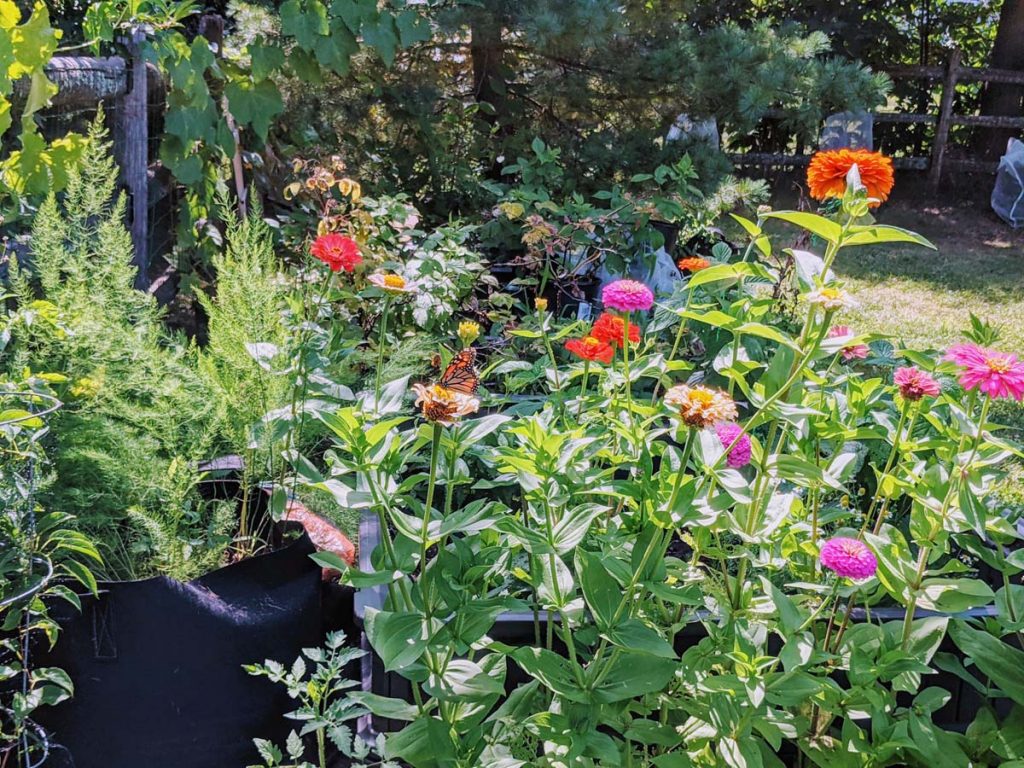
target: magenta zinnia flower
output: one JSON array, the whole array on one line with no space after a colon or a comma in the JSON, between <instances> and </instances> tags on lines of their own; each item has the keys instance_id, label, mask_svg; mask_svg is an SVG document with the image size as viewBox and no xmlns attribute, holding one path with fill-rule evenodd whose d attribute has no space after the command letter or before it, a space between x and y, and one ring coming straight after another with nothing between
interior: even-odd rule
<instances>
[{"instance_id":1,"label":"magenta zinnia flower","mask_svg":"<svg viewBox=\"0 0 1024 768\"><path fill-rule=\"evenodd\" d=\"M898 388L903 398L907 400L916 401L926 396L935 397L940 394L941 388L939 384L932 376L916 367L901 367L894 372L894 383Z\"/></svg>"},{"instance_id":2,"label":"magenta zinnia flower","mask_svg":"<svg viewBox=\"0 0 1024 768\"><path fill-rule=\"evenodd\" d=\"M877 561L875 556L864 542L857 539L842 537L836 537L825 542L821 548L820 555L821 564L841 577L859 580L867 579L874 575L877 569Z\"/></svg>"},{"instance_id":3,"label":"magenta zinnia flower","mask_svg":"<svg viewBox=\"0 0 1024 768\"><path fill-rule=\"evenodd\" d=\"M870 351L866 345L862 344L855 344L842 347L840 353L844 360L848 362L855 359L865 359L868 355ZM848 337L852 338L854 335L853 331L847 326L843 325L839 325L831 327L828 333L828 338L832 339Z\"/></svg>"},{"instance_id":4,"label":"magenta zinnia flower","mask_svg":"<svg viewBox=\"0 0 1024 768\"><path fill-rule=\"evenodd\" d=\"M605 307L623 312L644 311L650 309L653 304L654 296L650 288L640 282L629 279L620 279L605 286L602 291L602 301Z\"/></svg>"},{"instance_id":5,"label":"magenta zinnia flower","mask_svg":"<svg viewBox=\"0 0 1024 768\"><path fill-rule=\"evenodd\" d=\"M992 398L1012 398L1017 401L1024 399L1024 362L1019 361L1015 355L981 347L975 344L959 344L950 348L945 357L963 368L959 378L960 384L967 390L977 389Z\"/></svg>"},{"instance_id":6,"label":"magenta zinnia flower","mask_svg":"<svg viewBox=\"0 0 1024 768\"><path fill-rule=\"evenodd\" d=\"M749 463L751 456L751 439L737 423L724 422L715 426L715 432L723 447L727 448L735 442L734 447L728 452L727 463L729 467L736 468L742 467Z\"/></svg>"}]
</instances>

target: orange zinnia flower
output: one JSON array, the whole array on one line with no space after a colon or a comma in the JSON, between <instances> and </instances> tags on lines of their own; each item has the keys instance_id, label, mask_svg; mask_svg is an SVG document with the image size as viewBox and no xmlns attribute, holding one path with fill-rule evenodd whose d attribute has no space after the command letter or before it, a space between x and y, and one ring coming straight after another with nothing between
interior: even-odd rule
<instances>
[{"instance_id":1,"label":"orange zinnia flower","mask_svg":"<svg viewBox=\"0 0 1024 768\"><path fill-rule=\"evenodd\" d=\"M680 271L694 273L710 267L711 265L710 261L704 258L694 256L681 259L676 263Z\"/></svg>"},{"instance_id":2,"label":"orange zinnia flower","mask_svg":"<svg viewBox=\"0 0 1024 768\"><path fill-rule=\"evenodd\" d=\"M844 149L817 152L812 158L807 173L807 181L811 196L818 200L834 197L842 197L847 187L846 176L853 165L857 165L862 183L867 190L868 196L875 199L871 206L876 206L887 199L894 185L894 173L892 160L878 152L874 152L864 149Z\"/></svg>"},{"instance_id":3,"label":"orange zinnia flower","mask_svg":"<svg viewBox=\"0 0 1024 768\"><path fill-rule=\"evenodd\" d=\"M615 350L607 341L603 341L591 335L582 338L569 340L565 344L565 349L586 361L598 361L606 364L611 362Z\"/></svg>"},{"instance_id":4,"label":"orange zinnia flower","mask_svg":"<svg viewBox=\"0 0 1024 768\"><path fill-rule=\"evenodd\" d=\"M595 322L591 330L590 335L601 341L620 347L623 343L624 319L615 315L606 312L601 314ZM630 322L628 332L629 341L635 344L640 342L639 327Z\"/></svg>"}]
</instances>

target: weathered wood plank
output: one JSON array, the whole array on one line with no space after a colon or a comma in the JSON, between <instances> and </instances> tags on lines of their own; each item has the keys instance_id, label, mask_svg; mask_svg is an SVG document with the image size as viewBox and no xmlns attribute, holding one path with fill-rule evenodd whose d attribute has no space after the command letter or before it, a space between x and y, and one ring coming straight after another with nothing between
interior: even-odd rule
<instances>
[{"instance_id":1,"label":"weathered wood plank","mask_svg":"<svg viewBox=\"0 0 1024 768\"><path fill-rule=\"evenodd\" d=\"M961 53L959 49L954 49L947 64L946 73L943 83L940 107L935 139L933 145L928 180L928 187L933 192L938 191L941 181L944 157L953 115L953 107Z\"/></svg>"}]
</instances>

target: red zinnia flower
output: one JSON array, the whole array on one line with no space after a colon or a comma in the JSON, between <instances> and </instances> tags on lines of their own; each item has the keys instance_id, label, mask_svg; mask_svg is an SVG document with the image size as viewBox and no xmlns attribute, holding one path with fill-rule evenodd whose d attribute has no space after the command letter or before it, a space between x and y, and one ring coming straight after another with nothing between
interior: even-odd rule
<instances>
[{"instance_id":1,"label":"red zinnia flower","mask_svg":"<svg viewBox=\"0 0 1024 768\"><path fill-rule=\"evenodd\" d=\"M344 271L351 272L362 262L358 245L353 239L337 233L328 233L317 237L310 249L312 255L329 266L332 272Z\"/></svg>"},{"instance_id":2,"label":"red zinnia flower","mask_svg":"<svg viewBox=\"0 0 1024 768\"><path fill-rule=\"evenodd\" d=\"M608 313L602 313L592 327L590 335L599 340L614 346L622 346L623 340L624 318ZM629 341L635 344L640 342L639 328L636 324L630 323L628 331Z\"/></svg>"},{"instance_id":3,"label":"red zinnia flower","mask_svg":"<svg viewBox=\"0 0 1024 768\"><path fill-rule=\"evenodd\" d=\"M581 338L568 340L565 344L565 348L583 360L592 361L598 361L606 364L610 363L614 354L614 348L607 342L590 335Z\"/></svg>"}]
</instances>

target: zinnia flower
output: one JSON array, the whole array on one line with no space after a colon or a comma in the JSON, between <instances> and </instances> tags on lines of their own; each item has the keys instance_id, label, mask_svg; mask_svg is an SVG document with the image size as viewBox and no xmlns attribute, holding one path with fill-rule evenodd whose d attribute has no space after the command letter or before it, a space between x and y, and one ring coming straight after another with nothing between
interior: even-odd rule
<instances>
[{"instance_id":1,"label":"zinnia flower","mask_svg":"<svg viewBox=\"0 0 1024 768\"><path fill-rule=\"evenodd\" d=\"M813 304L819 305L829 311L833 311L845 308L850 308L858 306L858 303L844 290L840 288L823 287L810 292L806 296L807 301Z\"/></svg>"},{"instance_id":2,"label":"zinnia flower","mask_svg":"<svg viewBox=\"0 0 1024 768\"><path fill-rule=\"evenodd\" d=\"M368 279L370 283L386 292L394 294L401 294L414 293L416 290L416 284L408 280L397 274L374 273L370 275Z\"/></svg>"},{"instance_id":3,"label":"zinnia flower","mask_svg":"<svg viewBox=\"0 0 1024 768\"><path fill-rule=\"evenodd\" d=\"M623 312L644 311L650 309L654 301L654 295L650 288L640 282L629 279L621 279L606 285L602 290L602 302L605 307Z\"/></svg>"},{"instance_id":4,"label":"zinnia flower","mask_svg":"<svg viewBox=\"0 0 1024 768\"><path fill-rule=\"evenodd\" d=\"M1024 363L1015 355L981 347L975 344L959 344L950 348L945 357L963 368L958 381L966 390L977 389L992 398L1012 398L1017 401L1024 399Z\"/></svg>"},{"instance_id":5,"label":"zinnia flower","mask_svg":"<svg viewBox=\"0 0 1024 768\"><path fill-rule=\"evenodd\" d=\"M879 153L864 149L843 149L817 152L812 158L808 168L807 181L811 196L818 200L843 196L847 186L847 175L853 165L857 166L861 181L867 191L868 196L875 200L870 204L875 207L887 199L894 185L894 173L892 160Z\"/></svg>"},{"instance_id":6,"label":"zinnia flower","mask_svg":"<svg viewBox=\"0 0 1024 768\"><path fill-rule=\"evenodd\" d=\"M865 345L861 343L842 347L840 353L845 362L855 359L865 359L871 350ZM848 326L840 325L831 327L828 333L828 338L832 339L850 337L854 335L852 331Z\"/></svg>"},{"instance_id":7,"label":"zinnia flower","mask_svg":"<svg viewBox=\"0 0 1024 768\"><path fill-rule=\"evenodd\" d=\"M429 421L438 423L444 426L451 426L464 416L478 411L480 403L479 398L437 385L424 385L416 382L413 387L417 397L414 404L421 407L423 417Z\"/></svg>"},{"instance_id":8,"label":"zinnia flower","mask_svg":"<svg viewBox=\"0 0 1024 768\"><path fill-rule=\"evenodd\" d=\"M711 262L705 258L697 257L688 257L680 259L676 264L680 271L685 272L695 273L711 266Z\"/></svg>"},{"instance_id":9,"label":"zinnia flower","mask_svg":"<svg viewBox=\"0 0 1024 768\"><path fill-rule=\"evenodd\" d=\"M834 537L823 544L820 553L821 564L841 577L859 580L867 579L874 575L877 569L877 559L865 543L857 539L844 537Z\"/></svg>"},{"instance_id":10,"label":"zinnia flower","mask_svg":"<svg viewBox=\"0 0 1024 768\"><path fill-rule=\"evenodd\" d=\"M543 313L548 309L549 302L547 298L535 298L535 307L537 311Z\"/></svg>"},{"instance_id":11,"label":"zinnia flower","mask_svg":"<svg viewBox=\"0 0 1024 768\"><path fill-rule=\"evenodd\" d=\"M343 271L352 272L362 261L358 245L353 239L337 233L327 233L316 238L310 249L312 255L328 265L333 272Z\"/></svg>"},{"instance_id":12,"label":"zinnia flower","mask_svg":"<svg viewBox=\"0 0 1024 768\"><path fill-rule=\"evenodd\" d=\"M705 428L721 422L734 420L737 415L737 409L731 397L723 391L699 385L692 386L683 384L672 387L665 393L665 403L679 409L680 418L690 427Z\"/></svg>"},{"instance_id":13,"label":"zinnia flower","mask_svg":"<svg viewBox=\"0 0 1024 768\"><path fill-rule=\"evenodd\" d=\"M587 361L598 361L606 364L610 363L614 354L614 346L592 335L588 335L582 338L570 340L565 343L565 348L580 358Z\"/></svg>"},{"instance_id":14,"label":"zinnia flower","mask_svg":"<svg viewBox=\"0 0 1024 768\"><path fill-rule=\"evenodd\" d=\"M749 463L751 456L751 439L738 424L731 422L717 424L715 431L723 447L727 448L735 442L735 444L728 454L727 459L728 466L734 468L740 468Z\"/></svg>"},{"instance_id":15,"label":"zinnia flower","mask_svg":"<svg viewBox=\"0 0 1024 768\"><path fill-rule=\"evenodd\" d=\"M623 318L609 313L602 313L595 322L591 330L590 335L613 346L622 346L625 322ZM628 332L629 341L634 344L640 342L639 327L630 322Z\"/></svg>"},{"instance_id":16,"label":"zinnia flower","mask_svg":"<svg viewBox=\"0 0 1024 768\"><path fill-rule=\"evenodd\" d=\"M901 367L894 372L894 383L898 388L902 397L907 400L916 401L926 396L935 397L940 394L941 388L939 384L932 376L916 367Z\"/></svg>"}]
</instances>

